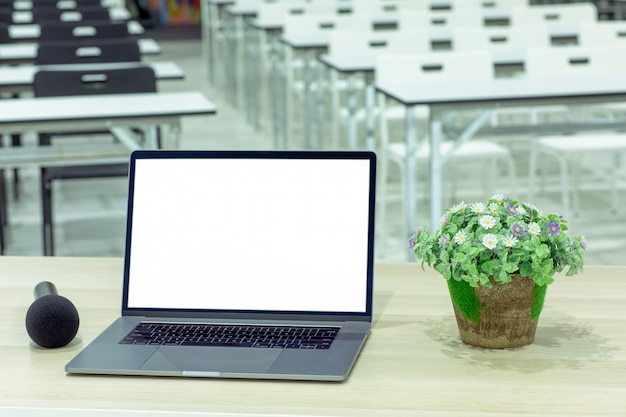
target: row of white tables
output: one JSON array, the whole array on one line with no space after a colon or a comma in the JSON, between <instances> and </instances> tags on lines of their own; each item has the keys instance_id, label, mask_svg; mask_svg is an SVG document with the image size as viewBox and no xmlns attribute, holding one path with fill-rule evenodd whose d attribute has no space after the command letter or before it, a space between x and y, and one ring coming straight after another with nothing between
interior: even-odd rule
<instances>
[{"instance_id":1,"label":"row of white tables","mask_svg":"<svg viewBox=\"0 0 626 417\"><path fill-rule=\"evenodd\" d=\"M442 137L442 113L449 110L475 108L492 109L521 106L537 106L559 104L588 104L626 101L626 78L613 76L608 77L587 76L574 78L569 77L536 79L524 77L516 78L495 78L490 81L466 83L448 83L444 86L436 84L416 81L410 84L402 83L376 83L376 91L395 100L405 107L405 143L407 151L405 159L403 200L405 217L404 228L408 236L419 226L416 222L418 209L416 201L416 161L414 156L417 149L417 136L416 123L413 115L415 106L427 106L430 110L430 135L429 186L430 190L429 227L432 231L437 228L443 211L442 204L442 158L440 152L440 145ZM527 132L537 129L543 129L541 125L528 125ZM408 251L407 260L413 259L413 254ZM626 120L620 122L623 129L626 125ZM603 125L598 125L597 129L602 129Z\"/></svg>"},{"instance_id":2,"label":"row of white tables","mask_svg":"<svg viewBox=\"0 0 626 417\"><path fill-rule=\"evenodd\" d=\"M369 74L369 92L365 96L371 100L365 107L369 109L367 146L373 149L372 118L371 110L374 91L398 101L405 107L405 143L407 149L404 174L404 228L408 237L416 227L417 210L415 180L417 137L415 121L412 117L414 106L428 106L430 110L430 189L429 228L437 228L442 211L441 180L441 157L439 153L442 125L441 114L448 110L474 108L491 109L500 107L601 102L626 100L626 79L589 77L577 79L535 80L524 78L497 78L489 82L441 86L421 83L417 80L414 84L383 85L374 83L372 74L375 67L376 56L338 56L324 55L329 43L329 34L322 32L313 34L283 35L281 22L253 19L248 22L248 29L261 33L275 45L270 50L272 66L269 71L270 96L274 126L275 147L287 147L289 142L288 115L291 105L287 101L288 88L286 76L280 83L278 76L280 67L286 68L291 55L299 52L303 60L303 148L315 148L310 134L316 119L321 119L313 114L316 105L324 99L319 96L313 101L311 84L314 78L312 68L318 63L322 63L317 78L318 83L325 67L349 76L357 74ZM553 43L576 43L578 21L570 24L557 23L548 25ZM517 49L493 49L494 66L523 66L525 51ZM431 40L433 44L451 42L453 31L439 28L432 31ZM348 124L349 147L358 148L355 125L354 112L350 112L352 117ZM506 12L485 10L485 20L492 20L501 23L507 20ZM381 24L392 24L394 19L387 16L377 22ZM258 112L255 94L248 103ZM277 58L280 44L284 52L282 58ZM413 255L407 252L407 260L413 259ZM248 82L259 82L252 77ZM324 90L317 88L318 95ZM529 126L529 131L537 127Z\"/></svg>"},{"instance_id":3,"label":"row of white tables","mask_svg":"<svg viewBox=\"0 0 626 417\"><path fill-rule=\"evenodd\" d=\"M314 147L312 140L313 104L310 87L314 79L312 69L317 61L328 49L330 38L330 31L321 31L314 33L282 34L284 23L278 20L268 20L252 19L247 22L247 30L254 31L256 36L243 37L247 40L265 38L269 44L270 79L267 81L271 88L270 93L271 100L279 100L280 104L271 103L274 110L272 117L275 145L283 147L290 141L289 116L282 113L290 111L291 104L287 102L288 98L284 96L288 90L287 86L281 86L278 84L290 82L284 74L293 56L297 54L303 59L303 90L302 111L303 115L302 126L303 133L302 145L305 149ZM577 36L577 23L551 23L548 28L553 43L574 43ZM430 38L433 48L447 47L451 44L453 36L453 28L432 26L430 30ZM500 24L509 20L506 11L495 9L484 9L485 25ZM510 61L516 65L520 60L520 50L501 50L496 53L497 65L503 65ZM372 16L372 27L393 28L398 19L396 14L390 13L383 16ZM253 121L258 113L258 95L252 86L248 86L243 89L251 93L246 96L248 110L252 115ZM350 64L343 67L346 73L369 71L375 60L371 59L364 71L362 62L358 63L356 71ZM249 73L243 81L251 84L257 82L260 72ZM235 9L229 12L235 15L239 12L243 16L249 16L251 9ZM258 56L244 58L247 66L259 61ZM228 72L231 79L230 83L235 82L231 77L237 72L232 68ZM261 47L249 48L244 49L252 53ZM236 88L231 86L229 94L236 94ZM277 80L278 76L282 72L282 80ZM235 49L237 45L231 45L231 49ZM229 8L225 7L228 14Z\"/></svg>"},{"instance_id":4,"label":"row of white tables","mask_svg":"<svg viewBox=\"0 0 626 417\"><path fill-rule=\"evenodd\" d=\"M13 99L0 101L0 137L6 135L58 131L64 132L109 130L122 142L129 152L140 147L156 147L159 142L178 144L182 117L215 115L216 106L200 91L164 92L137 94L122 94ZM21 65L0 65L0 92L18 93L32 89L35 72L43 68L32 64L37 55L38 44L34 42L23 42L23 40L38 40L41 28L36 24L10 25L11 35L18 42L0 45L0 63ZM41 152L34 148L30 154L22 149L9 149L17 152L3 152L0 161L1 169L43 165L67 166L85 163L88 150L51 147ZM186 75L175 62L154 62L80 64L48 66L44 68L58 68L104 69L142 65L150 66L154 71L157 80L181 80ZM152 39L136 38L143 55L161 53L161 47ZM133 135L131 128L141 128L148 133L147 141L139 143ZM136 35L143 33L143 27L137 22L128 21L129 32ZM125 155L112 147L110 160L118 160Z\"/></svg>"}]
</instances>

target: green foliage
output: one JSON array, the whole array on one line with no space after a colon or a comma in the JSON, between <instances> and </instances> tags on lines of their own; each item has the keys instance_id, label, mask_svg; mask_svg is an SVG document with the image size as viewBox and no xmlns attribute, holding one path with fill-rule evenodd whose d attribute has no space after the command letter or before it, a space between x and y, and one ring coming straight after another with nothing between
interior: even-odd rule
<instances>
[{"instance_id":1,"label":"green foliage","mask_svg":"<svg viewBox=\"0 0 626 417\"><path fill-rule=\"evenodd\" d=\"M567 235L567 221L555 214L543 215L532 205L495 195L485 203L459 204L446 211L441 219L441 228L433 234L426 231L418 231L411 239L410 244L417 258L424 264L432 266L448 280L465 281L473 287L480 285L491 286L489 276L497 283L510 283L512 273L529 277L541 288L553 282L555 273L566 270L567 277L582 272L584 263L583 256L587 241L582 236L571 238Z\"/></svg>"}]
</instances>

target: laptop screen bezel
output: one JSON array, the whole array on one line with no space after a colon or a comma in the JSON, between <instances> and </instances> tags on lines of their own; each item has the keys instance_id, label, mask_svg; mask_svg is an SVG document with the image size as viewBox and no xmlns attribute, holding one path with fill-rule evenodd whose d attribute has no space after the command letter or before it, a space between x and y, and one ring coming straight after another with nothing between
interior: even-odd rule
<instances>
[{"instance_id":1,"label":"laptop screen bezel","mask_svg":"<svg viewBox=\"0 0 626 417\"><path fill-rule=\"evenodd\" d=\"M276 320L371 321L373 306L374 242L376 166L376 154L368 151L212 151L160 150L137 150L130 155L125 251L124 258L122 316L137 316L149 318L162 317L199 319L208 318L218 320ZM220 310L175 309L165 308L128 308L130 268L130 254L132 243L132 222L134 187L137 160L146 159L173 159L171 158L204 159L216 158L257 159L356 159L369 161L369 199L367 257L366 303L364 312L322 312L298 311Z\"/></svg>"}]
</instances>

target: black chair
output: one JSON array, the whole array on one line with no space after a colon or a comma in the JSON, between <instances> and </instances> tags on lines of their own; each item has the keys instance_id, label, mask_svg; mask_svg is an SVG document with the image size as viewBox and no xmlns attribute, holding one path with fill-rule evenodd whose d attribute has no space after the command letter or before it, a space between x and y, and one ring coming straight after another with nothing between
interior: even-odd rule
<instances>
[{"instance_id":1,"label":"black chair","mask_svg":"<svg viewBox=\"0 0 626 417\"><path fill-rule=\"evenodd\" d=\"M42 22L40 26L40 42L55 41L80 41L91 42L95 40L110 39L120 39L129 38L128 27L126 23L120 22L113 22L106 20L101 21L91 21L83 23L70 24L46 21Z\"/></svg>"},{"instance_id":2,"label":"black chair","mask_svg":"<svg viewBox=\"0 0 626 417\"><path fill-rule=\"evenodd\" d=\"M8 25L3 23L0 23L0 44L3 44L12 43L12 40L9 34ZM1 10L0 13L2 13Z\"/></svg>"},{"instance_id":3,"label":"black chair","mask_svg":"<svg viewBox=\"0 0 626 417\"><path fill-rule=\"evenodd\" d=\"M138 66L134 67L100 70L43 70L36 72L34 80L34 93L36 97L69 96L97 94L122 94L156 92L156 78L153 70L149 67ZM128 162L104 164L88 164L67 167L59 166L41 168L41 182L43 251L45 256L50 256L54 255L53 213L52 208L53 203L52 186L53 181L60 180L127 176L128 168Z\"/></svg>"},{"instance_id":4,"label":"black chair","mask_svg":"<svg viewBox=\"0 0 626 417\"><path fill-rule=\"evenodd\" d=\"M11 7L5 6L4 4L0 4L0 23L5 24L13 24L13 8Z\"/></svg>"},{"instance_id":5,"label":"black chair","mask_svg":"<svg viewBox=\"0 0 626 417\"><path fill-rule=\"evenodd\" d=\"M88 42L82 41L61 41L39 42L35 64L40 65L73 64L88 63L136 62L141 61L141 52L137 41L130 38L123 38L119 39L99 39Z\"/></svg>"}]
</instances>

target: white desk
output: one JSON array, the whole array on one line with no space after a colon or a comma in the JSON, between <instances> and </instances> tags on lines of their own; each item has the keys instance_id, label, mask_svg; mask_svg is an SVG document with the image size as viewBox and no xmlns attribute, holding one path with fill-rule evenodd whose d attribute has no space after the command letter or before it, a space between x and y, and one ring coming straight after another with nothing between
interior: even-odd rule
<instances>
[{"instance_id":1,"label":"white desk","mask_svg":"<svg viewBox=\"0 0 626 417\"><path fill-rule=\"evenodd\" d=\"M38 98L30 98L0 101L0 134L46 131L64 131L96 129L106 129L119 125L130 126L145 125L167 125L178 126L180 117L187 116L216 114L216 107L201 92L187 91L185 92L167 92L132 94L97 95L83 96Z\"/></svg>"},{"instance_id":2,"label":"white desk","mask_svg":"<svg viewBox=\"0 0 626 417\"><path fill-rule=\"evenodd\" d=\"M378 53L373 50L371 54L349 55L321 55L318 60L324 65L319 69L318 80L322 82L323 76L321 72L325 67L347 76L347 107L348 113L347 126L348 148L357 150L359 141L357 135L357 107L354 96L356 92L356 78L362 75L365 79L365 90L364 94L365 102L363 106L366 113L365 119L366 123L365 132L365 147L369 150L375 150L373 118L372 114L374 105L373 88L374 72ZM493 60L495 77L504 76L511 67L522 68L525 60L525 50L521 48L495 47L489 50ZM318 134L318 144L323 140L319 135L324 129L320 126L324 120L318 113L315 123ZM437 39L434 35L431 39L432 44L437 43ZM321 103L324 97L318 97L316 102ZM317 94L323 94L323 89L319 88ZM304 123L312 123L309 119Z\"/></svg>"},{"instance_id":3,"label":"white desk","mask_svg":"<svg viewBox=\"0 0 626 417\"><path fill-rule=\"evenodd\" d=\"M157 80L180 80L184 79L185 75L184 71L174 62L163 61L163 62L113 63L83 64L76 64L45 66L39 66L26 64L15 66L0 66L0 91L18 92L31 91L35 73L41 69L75 69L79 68L83 69L103 69L138 66L148 66L154 69Z\"/></svg>"},{"instance_id":4,"label":"white desk","mask_svg":"<svg viewBox=\"0 0 626 417\"><path fill-rule=\"evenodd\" d=\"M441 111L462 108L490 108L512 106L536 106L554 104L570 104L599 103L626 100L626 77L596 77L580 78L531 79L523 77L517 78L495 79L486 82L430 84L416 82L409 84L393 83L376 85L376 90L396 100L405 106L405 127L406 156L404 175L404 227L407 238L420 225L416 224L416 191L415 187L416 165L414 155L417 149L415 120L412 116L414 107L422 105L430 106L430 205L429 226L431 231L437 228L442 212L442 197L441 180L442 166L439 146L442 134ZM527 126L528 130L542 126ZM407 259L413 259L412 254L407 253Z\"/></svg>"},{"instance_id":5,"label":"white desk","mask_svg":"<svg viewBox=\"0 0 626 417\"><path fill-rule=\"evenodd\" d=\"M161 139L177 146L180 129L180 118L188 116L211 115L216 114L216 107L200 92L124 94L33 98L0 101L0 135L33 132L105 131L109 130L131 150L139 147L158 148ZM6 161L0 158L3 167L22 166L31 164L50 165L74 165L86 158L86 164L94 162L94 158L83 151L66 153L60 148L54 152L41 155L34 153L24 160L24 152L19 153L14 160L10 158ZM134 133L126 127L141 128L149 134L145 143L139 143ZM121 154L119 149L106 149L107 154L115 161L126 160L127 155ZM51 253L49 236L45 234L43 245L45 254ZM163 136L159 138L156 127ZM94 163L103 163L99 159Z\"/></svg>"},{"instance_id":6,"label":"white desk","mask_svg":"<svg viewBox=\"0 0 626 417\"><path fill-rule=\"evenodd\" d=\"M3 319L0 365L6 374L0 380L0 415L8 417L236 417L250 416L441 417L624 417L626 399L626 267L589 266L581 276L559 278L549 287L534 344L517 349L493 350L470 347L460 341L445 281L431 269L424 271L416 264L379 264L375 265L374 319L372 332L348 380L342 383L237 380L149 377L67 376L63 366L120 314L122 281L122 259L0 256L0 315ZM77 339L64 348L42 349L30 344L24 325L26 310L33 303L33 287L44 279L53 282L60 293L75 304L81 320Z\"/></svg>"},{"instance_id":7,"label":"white desk","mask_svg":"<svg viewBox=\"0 0 626 417\"><path fill-rule=\"evenodd\" d=\"M14 24L8 26L9 36L16 41L28 41L39 40L41 31L39 24L32 23L34 24L20 24L18 25ZM128 21L127 24L129 35L142 35L145 31L142 25L136 21Z\"/></svg>"},{"instance_id":8,"label":"white desk","mask_svg":"<svg viewBox=\"0 0 626 417\"><path fill-rule=\"evenodd\" d=\"M0 44L0 60L3 64L10 63L17 63L32 62L37 58L38 43L24 43L4 44ZM137 40L140 51L143 55L157 55L161 53L161 46L153 39L143 38Z\"/></svg>"},{"instance_id":9,"label":"white desk","mask_svg":"<svg viewBox=\"0 0 626 417\"><path fill-rule=\"evenodd\" d=\"M279 37L280 41L285 47L284 64L285 68L288 66L293 54L298 53L302 56L303 62L303 129L303 145L305 149L312 147L311 139L312 101L310 94L312 77L311 73L312 63L316 58L327 50L330 37L329 32L321 32L314 33L301 33ZM577 25L559 23L557 24L549 24L549 31L553 44L570 43L577 39ZM523 56L523 50L509 49L494 50L493 55L495 65L510 65L519 63ZM443 45L450 45L452 38L452 32L450 28L439 28L434 26L430 28L431 42L433 49L439 49ZM286 103L283 107L284 115L278 114L277 119L283 122L277 124L279 131L277 137L283 137L283 144L287 143L289 128L288 124L290 105L286 96ZM387 18L383 19L373 19L373 25L384 24L393 24L393 19ZM278 31L276 22L264 22L263 28L271 28ZM252 27L260 29L259 24L251 23ZM285 83L289 84L291 80L285 78ZM275 100L276 92L270 96ZM353 72L350 68L349 72Z\"/></svg>"}]
</instances>

